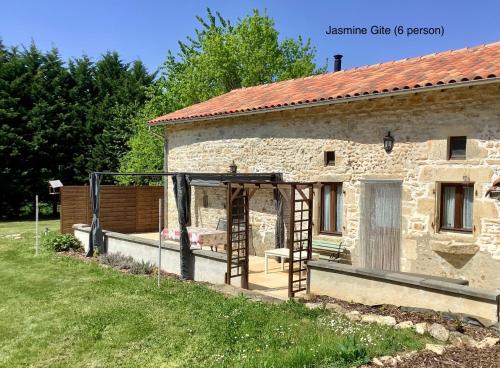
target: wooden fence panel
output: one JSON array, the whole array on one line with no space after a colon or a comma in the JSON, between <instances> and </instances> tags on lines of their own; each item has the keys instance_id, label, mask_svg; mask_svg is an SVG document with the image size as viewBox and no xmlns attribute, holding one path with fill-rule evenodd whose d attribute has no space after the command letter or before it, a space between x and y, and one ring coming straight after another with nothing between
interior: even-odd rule
<instances>
[{"instance_id":1,"label":"wooden fence panel","mask_svg":"<svg viewBox=\"0 0 500 368\"><path fill-rule=\"evenodd\" d=\"M136 232L147 232L158 228L158 200L163 197L163 187L146 186L137 187L136 196Z\"/></svg>"},{"instance_id":2,"label":"wooden fence panel","mask_svg":"<svg viewBox=\"0 0 500 368\"><path fill-rule=\"evenodd\" d=\"M163 197L163 186L122 186L102 185L101 189L100 212L100 220L102 229L125 233L145 232L156 231L158 227L158 199ZM72 225L76 223L90 224L92 217L90 202L89 186L66 186L61 189L61 233L72 233Z\"/></svg>"},{"instance_id":3,"label":"wooden fence panel","mask_svg":"<svg viewBox=\"0 0 500 368\"><path fill-rule=\"evenodd\" d=\"M61 188L60 195L61 206L60 207L60 229L61 233L72 233L72 225L78 223L83 223L87 224L91 222L91 217L89 199L89 186L65 186Z\"/></svg>"}]
</instances>

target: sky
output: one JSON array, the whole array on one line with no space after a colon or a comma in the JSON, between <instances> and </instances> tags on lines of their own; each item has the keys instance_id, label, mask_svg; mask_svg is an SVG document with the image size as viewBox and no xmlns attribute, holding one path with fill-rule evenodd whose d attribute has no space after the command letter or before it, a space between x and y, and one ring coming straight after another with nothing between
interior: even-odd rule
<instances>
[{"instance_id":1,"label":"sky","mask_svg":"<svg viewBox=\"0 0 500 368\"><path fill-rule=\"evenodd\" d=\"M277 0L243 1L219 0L205 1L183 0L179 1L155 0L64 0L41 1L37 0L0 0L0 37L5 45L29 45L33 39L37 46L44 51L57 46L64 60L86 54L95 60L108 50L117 50L125 62L141 59L150 71L154 71L163 63L168 50L178 51L178 41L193 35L198 24L195 15L205 15L208 7L234 22L239 18L251 13L253 9L265 10L275 21L281 39L299 37L310 38L317 51L316 61L321 67L328 61L328 70L332 69L332 54L343 54L343 69L483 44L500 41L500 1L440 0L397 1L393 0L361 1ZM367 27L367 35L326 35L328 27ZM406 35L407 30L414 27L438 27L444 31L444 35ZM386 26L391 34L371 34L371 26ZM394 35L395 26L402 26L403 35Z\"/></svg>"}]
</instances>

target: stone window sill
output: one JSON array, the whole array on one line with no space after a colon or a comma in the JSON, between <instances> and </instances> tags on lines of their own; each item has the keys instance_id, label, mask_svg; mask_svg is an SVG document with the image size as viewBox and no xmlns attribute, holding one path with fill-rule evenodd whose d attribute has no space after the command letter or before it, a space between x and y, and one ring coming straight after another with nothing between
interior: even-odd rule
<instances>
[{"instance_id":1,"label":"stone window sill","mask_svg":"<svg viewBox=\"0 0 500 368\"><path fill-rule=\"evenodd\" d=\"M472 232L451 231L442 229L438 230L440 231L432 235L432 239L430 240L449 241L457 241L470 243L473 242L474 237L474 233Z\"/></svg>"},{"instance_id":2,"label":"stone window sill","mask_svg":"<svg viewBox=\"0 0 500 368\"><path fill-rule=\"evenodd\" d=\"M469 242L445 241L437 241L435 240L430 242L431 247L433 251L441 253L461 255L472 255L476 254L479 248L476 244Z\"/></svg>"}]
</instances>

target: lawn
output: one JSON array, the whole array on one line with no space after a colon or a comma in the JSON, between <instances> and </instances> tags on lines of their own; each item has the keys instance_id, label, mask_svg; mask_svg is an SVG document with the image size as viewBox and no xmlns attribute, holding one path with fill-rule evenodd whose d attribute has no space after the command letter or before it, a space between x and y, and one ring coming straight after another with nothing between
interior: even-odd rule
<instances>
[{"instance_id":1,"label":"lawn","mask_svg":"<svg viewBox=\"0 0 500 368\"><path fill-rule=\"evenodd\" d=\"M248 301L244 297L228 298L200 284L165 278L160 289L156 288L156 278L131 275L65 256L45 252L34 256L34 222L0 222L0 367L30 366L35 367L266 367L350 367L363 362L370 358L423 347L425 341L412 332L351 322L340 316L321 310L310 310L295 302L273 305ZM58 221L43 221L40 228L58 229ZM7 234L21 234L22 239L6 239Z\"/></svg>"}]
</instances>

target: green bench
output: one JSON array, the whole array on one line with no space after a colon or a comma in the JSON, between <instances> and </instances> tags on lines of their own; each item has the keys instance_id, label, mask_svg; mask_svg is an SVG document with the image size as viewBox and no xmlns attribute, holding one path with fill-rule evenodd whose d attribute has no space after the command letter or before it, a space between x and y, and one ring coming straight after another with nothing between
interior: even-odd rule
<instances>
[{"instance_id":1,"label":"green bench","mask_svg":"<svg viewBox=\"0 0 500 368\"><path fill-rule=\"evenodd\" d=\"M318 251L322 251L328 253L327 255L320 255L320 259L325 259L329 261L336 262L340 262L342 259L342 254L346 253L346 248L341 241L333 242L321 240L312 240L312 249Z\"/></svg>"}]
</instances>

